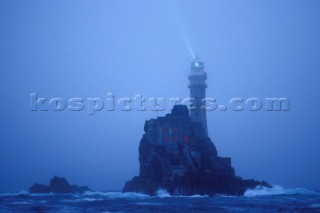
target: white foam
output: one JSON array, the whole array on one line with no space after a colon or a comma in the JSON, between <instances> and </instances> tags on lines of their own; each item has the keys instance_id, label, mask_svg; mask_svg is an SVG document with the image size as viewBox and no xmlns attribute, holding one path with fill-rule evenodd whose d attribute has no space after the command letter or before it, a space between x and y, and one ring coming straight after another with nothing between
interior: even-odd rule
<instances>
[{"instance_id":1,"label":"white foam","mask_svg":"<svg viewBox=\"0 0 320 213\"><path fill-rule=\"evenodd\" d=\"M128 199L137 199L141 198L141 199L150 197L151 196L142 193L128 192L123 193L121 192L103 192L97 191L93 192L91 191L87 191L89 192L85 192L84 195L91 196L100 196L104 197L108 199L117 199L121 198Z\"/></svg>"},{"instance_id":2,"label":"white foam","mask_svg":"<svg viewBox=\"0 0 320 213\"><path fill-rule=\"evenodd\" d=\"M193 195L191 196L185 196L187 197L196 198L200 198L209 197L209 195Z\"/></svg>"},{"instance_id":3,"label":"white foam","mask_svg":"<svg viewBox=\"0 0 320 213\"><path fill-rule=\"evenodd\" d=\"M205 198L210 196L208 195L201 195L195 194L197 195L175 195L171 197L185 198Z\"/></svg>"},{"instance_id":4,"label":"white foam","mask_svg":"<svg viewBox=\"0 0 320 213\"><path fill-rule=\"evenodd\" d=\"M97 201L101 201L104 199L98 198L85 198L83 199L82 200L82 201L86 201L90 202Z\"/></svg>"},{"instance_id":5,"label":"white foam","mask_svg":"<svg viewBox=\"0 0 320 213\"><path fill-rule=\"evenodd\" d=\"M313 208L320 208L320 204L318 203L314 204L311 204L310 207Z\"/></svg>"},{"instance_id":6,"label":"white foam","mask_svg":"<svg viewBox=\"0 0 320 213\"><path fill-rule=\"evenodd\" d=\"M12 205L25 205L32 204L32 202L20 201L22 202L11 202Z\"/></svg>"},{"instance_id":7,"label":"white foam","mask_svg":"<svg viewBox=\"0 0 320 213\"><path fill-rule=\"evenodd\" d=\"M148 202L139 202L135 203L138 205L149 206L157 206L164 205L160 203Z\"/></svg>"},{"instance_id":8,"label":"white foam","mask_svg":"<svg viewBox=\"0 0 320 213\"><path fill-rule=\"evenodd\" d=\"M49 196L53 196L58 195L60 194L49 192L51 193L34 193L30 194L30 196L35 197L39 196L40 197Z\"/></svg>"},{"instance_id":9,"label":"white foam","mask_svg":"<svg viewBox=\"0 0 320 213\"><path fill-rule=\"evenodd\" d=\"M251 189L247 190L244 194L245 197L266 196L274 195L295 194L318 194L320 193L303 188L288 189L284 189L283 187L276 185L270 188L269 188L261 186L257 186L255 189Z\"/></svg>"},{"instance_id":10,"label":"white foam","mask_svg":"<svg viewBox=\"0 0 320 213\"><path fill-rule=\"evenodd\" d=\"M156 193L156 196L160 198L162 198L171 197L171 196L167 191L167 190L160 188L159 188Z\"/></svg>"},{"instance_id":11,"label":"white foam","mask_svg":"<svg viewBox=\"0 0 320 213\"><path fill-rule=\"evenodd\" d=\"M16 196L25 195L29 195L29 192L28 192L24 190L19 191L21 192L13 193L0 193L0 196Z\"/></svg>"},{"instance_id":12,"label":"white foam","mask_svg":"<svg viewBox=\"0 0 320 213\"><path fill-rule=\"evenodd\" d=\"M187 196L185 195L175 195L171 196L169 192L166 190L162 188L159 188L156 193L156 196L160 198L174 197L181 198L200 198L209 197L209 195L196 195L198 194L194 195Z\"/></svg>"},{"instance_id":13,"label":"white foam","mask_svg":"<svg viewBox=\"0 0 320 213\"><path fill-rule=\"evenodd\" d=\"M237 197L239 196L231 195L218 194L214 195L217 196L225 198L232 198Z\"/></svg>"}]
</instances>

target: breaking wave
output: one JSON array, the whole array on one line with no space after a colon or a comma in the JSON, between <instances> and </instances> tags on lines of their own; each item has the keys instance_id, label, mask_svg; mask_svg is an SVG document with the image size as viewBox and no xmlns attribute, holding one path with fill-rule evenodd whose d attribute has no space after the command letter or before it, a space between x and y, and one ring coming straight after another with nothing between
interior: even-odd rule
<instances>
[{"instance_id":1,"label":"breaking wave","mask_svg":"<svg viewBox=\"0 0 320 213\"><path fill-rule=\"evenodd\" d=\"M9 196L7 197L12 196L22 196L27 195L25 196L29 195L29 192L24 190L22 190L22 191L14 193L0 193L0 196Z\"/></svg>"},{"instance_id":2,"label":"breaking wave","mask_svg":"<svg viewBox=\"0 0 320 213\"><path fill-rule=\"evenodd\" d=\"M148 198L151 196L142 193L128 192L123 193L121 192L108 192L92 191L88 191L84 193L84 195L89 196L99 196L104 197L108 199L139 199Z\"/></svg>"},{"instance_id":3,"label":"breaking wave","mask_svg":"<svg viewBox=\"0 0 320 213\"><path fill-rule=\"evenodd\" d=\"M314 195L319 195L320 193L318 192L309 190L304 188L286 189L281 186L276 185L270 188L269 188L261 186L257 186L255 189L251 189L247 190L244 194L245 197L267 196L270 195L289 195L300 194L305 195L303 194Z\"/></svg>"},{"instance_id":4,"label":"breaking wave","mask_svg":"<svg viewBox=\"0 0 320 213\"><path fill-rule=\"evenodd\" d=\"M197 198L210 197L207 195L199 195L185 196L181 195L173 196L167 191L165 189L159 188L157 191L155 196L151 196L146 194L141 193L129 192L122 193L121 191L115 192L88 191L82 194L71 194L71 196L80 198L84 197L88 197L86 201L93 201L93 197L99 197L105 199L137 199L156 198L154 197L163 198L173 197L178 198L178 197L182 198L184 197L187 198ZM257 186L256 188L245 191L244 196L245 197L267 196L278 195L293 195L297 194L302 195L320 195L320 192L310 190L303 188L291 188L286 189L278 185L269 188L262 186ZM47 196L54 196L58 195L54 193L36 194L31 194L26 191L22 191L15 193L0 193L0 196L29 196L33 197L42 196L42 197ZM223 197L235 197L237 196L216 195Z\"/></svg>"},{"instance_id":5,"label":"breaking wave","mask_svg":"<svg viewBox=\"0 0 320 213\"><path fill-rule=\"evenodd\" d=\"M164 189L160 188L161 189L158 189L156 193L157 197L161 198L170 197L172 196Z\"/></svg>"},{"instance_id":6,"label":"breaking wave","mask_svg":"<svg viewBox=\"0 0 320 213\"><path fill-rule=\"evenodd\" d=\"M171 197L178 198L200 198L209 197L209 195L191 195L187 196L183 195L173 195L173 196L169 194L171 193L167 192L167 190L161 188L159 189L158 189L156 193L156 197L163 198Z\"/></svg>"}]
</instances>

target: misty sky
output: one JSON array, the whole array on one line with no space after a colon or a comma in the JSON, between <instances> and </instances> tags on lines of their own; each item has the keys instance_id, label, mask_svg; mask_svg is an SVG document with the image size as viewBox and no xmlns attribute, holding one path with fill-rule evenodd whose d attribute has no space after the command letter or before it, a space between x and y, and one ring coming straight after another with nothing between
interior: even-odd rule
<instances>
[{"instance_id":1,"label":"misty sky","mask_svg":"<svg viewBox=\"0 0 320 213\"><path fill-rule=\"evenodd\" d=\"M286 97L290 99L291 110L287 112L263 111L253 112L215 111L207 113L209 134L217 148L219 156L230 156L237 175L247 178L253 178L286 187L303 187L311 189L320 189L320 101L319 97L320 67L320 0L259 0L233 1L193 0L188 1L160 0L108 0L86 1L0 0L0 98L0 192L12 192L26 189L35 182L46 183L55 175L66 177L72 183L89 186L95 190L121 190L125 182L139 173L138 146L143 133L144 120L163 115L168 112L138 111L123 112L103 110L89 117L86 111L30 111L30 93L37 93L39 97L51 98L60 97L67 100L72 97L105 99L108 92L112 92L116 98L131 97L139 93L145 97L179 97L184 98L189 97L188 76L192 54L198 54L204 63L208 78L207 96L215 98L219 103L227 104L228 100L235 97L250 98Z\"/></svg>"}]
</instances>

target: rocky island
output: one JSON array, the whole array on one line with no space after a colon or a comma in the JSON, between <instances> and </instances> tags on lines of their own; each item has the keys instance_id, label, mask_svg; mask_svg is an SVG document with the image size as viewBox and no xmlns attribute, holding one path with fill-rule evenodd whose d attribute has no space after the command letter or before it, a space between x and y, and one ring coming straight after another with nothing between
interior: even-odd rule
<instances>
[{"instance_id":1,"label":"rocky island","mask_svg":"<svg viewBox=\"0 0 320 213\"><path fill-rule=\"evenodd\" d=\"M61 194L78 193L82 193L87 191L91 191L89 187L85 186L81 186L73 185L69 184L69 183L65 178L61 177L54 176L50 181L50 182L49 186L43 184L39 184L37 183L30 187L29 190L30 193L56 193Z\"/></svg>"},{"instance_id":2,"label":"rocky island","mask_svg":"<svg viewBox=\"0 0 320 213\"><path fill-rule=\"evenodd\" d=\"M162 117L151 119L146 121L144 127L145 132L140 142L139 149L140 174L130 181L126 182L122 192L139 192L151 195L155 195L158 189L165 189L172 195L212 195L216 194L237 195L242 195L248 189L261 185L261 186L270 187L268 183L264 181L249 180L243 179L235 175L234 169L231 165L231 158L218 156L216 148L208 135L207 127L206 112L199 104L205 97L205 90L207 86L205 82L207 76L204 70L203 63L196 60L191 64L191 73L189 77L190 98L194 99L197 108L189 111L188 107L184 105L175 105L170 113Z\"/></svg>"}]
</instances>

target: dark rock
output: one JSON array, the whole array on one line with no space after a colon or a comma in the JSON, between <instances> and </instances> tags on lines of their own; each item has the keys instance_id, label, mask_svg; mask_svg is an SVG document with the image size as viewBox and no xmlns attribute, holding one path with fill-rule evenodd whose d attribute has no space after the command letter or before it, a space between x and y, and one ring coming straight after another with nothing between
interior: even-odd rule
<instances>
[{"instance_id":1,"label":"dark rock","mask_svg":"<svg viewBox=\"0 0 320 213\"><path fill-rule=\"evenodd\" d=\"M48 186L41 184L35 183L37 184L35 184L29 188L29 192L32 193L49 193L50 191Z\"/></svg>"},{"instance_id":2,"label":"dark rock","mask_svg":"<svg viewBox=\"0 0 320 213\"><path fill-rule=\"evenodd\" d=\"M51 193L49 192L62 194L73 193L82 193L86 191L91 191L89 187L85 186L70 185L66 179L61 177L53 176L55 177L50 180L50 185L48 186L41 184L39 184L37 183L30 187L29 190L30 193Z\"/></svg>"},{"instance_id":3,"label":"dark rock","mask_svg":"<svg viewBox=\"0 0 320 213\"><path fill-rule=\"evenodd\" d=\"M216 194L241 195L249 188L254 188L259 185L270 187L269 183L252 180L245 180L235 175L235 171L231 165L231 158L219 157L216 149L210 138L206 136L205 132L200 123L196 123L191 121L188 108L182 105L174 106L171 114L146 121L144 127L145 133L140 141L139 150L140 174L124 185L123 192L140 192L155 196L157 190L161 188L166 190L172 195L186 195L203 194L212 195Z\"/></svg>"}]
</instances>

